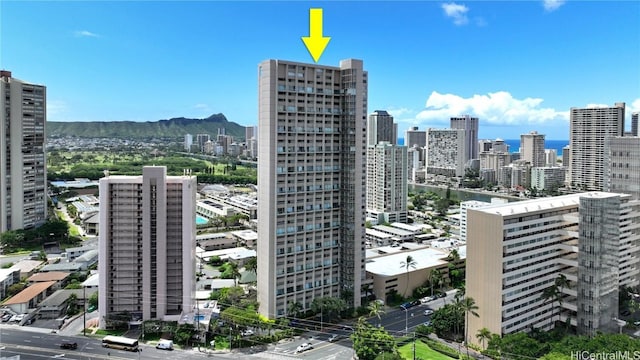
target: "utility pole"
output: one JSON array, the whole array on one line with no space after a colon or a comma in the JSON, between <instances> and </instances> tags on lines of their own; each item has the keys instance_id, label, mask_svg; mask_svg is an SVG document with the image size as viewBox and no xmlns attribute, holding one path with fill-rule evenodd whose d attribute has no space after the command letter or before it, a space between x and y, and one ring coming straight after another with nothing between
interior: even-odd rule
<instances>
[{"instance_id":1,"label":"utility pole","mask_svg":"<svg viewBox=\"0 0 640 360\"><path fill-rule=\"evenodd\" d=\"M83 336L86 336L86 309L87 311L86 302L86 287L83 283L82 287L83 285Z\"/></svg>"},{"instance_id":2,"label":"utility pole","mask_svg":"<svg viewBox=\"0 0 640 360\"><path fill-rule=\"evenodd\" d=\"M413 360L416 360L416 334L414 331L413 336Z\"/></svg>"}]
</instances>

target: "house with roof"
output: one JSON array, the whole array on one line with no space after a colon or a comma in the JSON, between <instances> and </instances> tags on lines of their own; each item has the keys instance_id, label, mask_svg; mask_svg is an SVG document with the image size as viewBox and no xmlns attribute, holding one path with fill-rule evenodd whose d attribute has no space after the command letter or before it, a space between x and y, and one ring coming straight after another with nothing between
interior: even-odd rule
<instances>
[{"instance_id":1,"label":"house with roof","mask_svg":"<svg viewBox=\"0 0 640 360\"><path fill-rule=\"evenodd\" d=\"M55 292L40 303L38 311L40 318L45 319L57 319L64 315L71 304L69 301L72 295L75 295L75 306L83 308L86 302L93 293L97 292L97 288L95 289L62 289Z\"/></svg>"},{"instance_id":2,"label":"house with roof","mask_svg":"<svg viewBox=\"0 0 640 360\"><path fill-rule=\"evenodd\" d=\"M100 215L99 217L99 212L95 212L95 213L89 215L85 218L82 221L82 227L85 232L85 234L90 235L98 235L99 225Z\"/></svg>"},{"instance_id":3,"label":"house with roof","mask_svg":"<svg viewBox=\"0 0 640 360\"><path fill-rule=\"evenodd\" d=\"M77 258L91 250L95 250L98 248L95 246L82 246L80 247L71 247L66 249L65 251L66 253L66 257L69 262L72 262Z\"/></svg>"},{"instance_id":4,"label":"house with roof","mask_svg":"<svg viewBox=\"0 0 640 360\"><path fill-rule=\"evenodd\" d=\"M38 307L36 306L54 291L50 289L56 284L56 281L49 281L47 282L39 282L29 286L17 294L5 301L2 305L8 307L13 311L19 314L24 314L29 312L29 309L34 309Z\"/></svg>"},{"instance_id":5,"label":"house with roof","mask_svg":"<svg viewBox=\"0 0 640 360\"><path fill-rule=\"evenodd\" d=\"M58 271L54 271L50 272L43 272L37 273L31 276L26 281L31 285L38 283L45 282L55 281L57 283L52 286L51 290L54 291L65 287L67 283L67 279L70 275L70 273Z\"/></svg>"},{"instance_id":6,"label":"house with roof","mask_svg":"<svg viewBox=\"0 0 640 360\"><path fill-rule=\"evenodd\" d=\"M38 268L43 264L43 261L37 260L24 259L15 263L11 268L18 268L20 271L20 278L26 278L32 275L37 272Z\"/></svg>"}]
</instances>

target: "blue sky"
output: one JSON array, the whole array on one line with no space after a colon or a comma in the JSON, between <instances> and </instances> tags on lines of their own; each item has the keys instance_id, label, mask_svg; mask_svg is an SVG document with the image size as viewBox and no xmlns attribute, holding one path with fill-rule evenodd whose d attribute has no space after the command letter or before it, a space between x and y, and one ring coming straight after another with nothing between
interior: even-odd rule
<instances>
[{"instance_id":1,"label":"blue sky","mask_svg":"<svg viewBox=\"0 0 640 360\"><path fill-rule=\"evenodd\" d=\"M626 101L628 112L640 110L640 1L513 1L309 2L245 2L200 1L192 2L149 1L136 2L122 1L106 2L58 1L39 2L2 0L0 4L0 68L12 71L15 78L48 86L48 121L154 121L179 116L200 118L223 112L229 120L244 125L257 124L257 65L268 58L313 62L299 37L308 35L309 7L324 8L324 35L333 37L318 63L337 66L342 58L362 58L369 73L369 111L387 108L396 118L401 134L410 126L447 128L449 116L468 114L480 117L480 138L518 138L521 133L537 130L551 139L568 139L568 109Z\"/></svg>"}]
</instances>

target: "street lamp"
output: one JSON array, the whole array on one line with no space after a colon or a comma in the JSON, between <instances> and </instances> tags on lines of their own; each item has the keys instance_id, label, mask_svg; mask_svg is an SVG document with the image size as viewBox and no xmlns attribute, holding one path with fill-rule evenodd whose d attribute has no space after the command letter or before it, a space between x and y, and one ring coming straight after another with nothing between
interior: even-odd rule
<instances>
[{"instance_id":1,"label":"street lamp","mask_svg":"<svg viewBox=\"0 0 640 360\"><path fill-rule=\"evenodd\" d=\"M405 334L408 334L408 308L403 309L405 310Z\"/></svg>"}]
</instances>

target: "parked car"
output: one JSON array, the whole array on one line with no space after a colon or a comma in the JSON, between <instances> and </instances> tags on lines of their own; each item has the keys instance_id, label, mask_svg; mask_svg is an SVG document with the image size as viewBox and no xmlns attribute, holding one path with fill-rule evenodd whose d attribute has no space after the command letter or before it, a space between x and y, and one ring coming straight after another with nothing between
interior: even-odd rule
<instances>
[{"instance_id":1,"label":"parked car","mask_svg":"<svg viewBox=\"0 0 640 360\"><path fill-rule=\"evenodd\" d=\"M296 353L300 353L308 350L313 349L313 348L311 343L304 343L300 345L296 348Z\"/></svg>"},{"instance_id":2,"label":"parked car","mask_svg":"<svg viewBox=\"0 0 640 360\"><path fill-rule=\"evenodd\" d=\"M77 344L78 343L65 341L61 343L60 348L64 349L68 349L73 350L77 349Z\"/></svg>"},{"instance_id":3,"label":"parked car","mask_svg":"<svg viewBox=\"0 0 640 360\"><path fill-rule=\"evenodd\" d=\"M427 316L431 315L435 312L431 309L427 309L424 311L424 315Z\"/></svg>"},{"instance_id":4,"label":"parked car","mask_svg":"<svg viewBox=\"0 0 640 360\"><path fill-rule=\"evenodd\" d=\"M250 336L254 335L254 331L250 329L245 329L247 330L243 330L241 333L242 336Z\"/></svg>"},{"instance_id":5,"label":"parked car","mask_svg":"<svg viewBox=\"0 0 640 360\"><path fill-rule=\"evenodd\" d=\"M429 320L424 323L422 324L425 326L431 326L431 324L432 324L430 320Z\"/></svg>"},{"instance_id":6,"label":"parked car","mask_svg":"<svg viewBox=\"0 0 640 360\"><path fill-rule=\"evenodd\" d=\"M442 298L446 297L447 294L443 292L440 292L435 294L435 298Z\"/></svg>"},{"instance_id":7,"label":"parked car","mask_svg":"<svg viewBox=\"0 0 640 360\"><path fill-rule=\"evenodd\" d=\"M340 335L336 334L332 334L328 339L329 342L334 342L339 340L340 339Z\"/></svg>"},{"instance_id":8,"label":"parked car","mask_svg":"<svg viewBox=\"0 0 640 360\"><path fill-rule=\"evenodd\" d=\"M10 320L12 316L11 314L6 314L2 316L1 319L2 322L6 322Z\"/></svg>"},{"instance_id":9,"label":"parked car","mask_svg":"<svg viewBox=\"0 0 640 360\"><path fill-rule=\"evenodd\" d=\"M427 296L422 298L421 297L420 302L423 304L427 303L433 300L433 298L429 296Z\"/></svg>"},{"instance_id":10,"label":"parked car","mask_svg":"<svg viewBox=\"0 0 640 360\"><path fill-rule=\"evenodd\" d=\"M401 309L406 310L416 305L416 304L413 303L415 302L405 302L407 303L403 303L400 307ZM419 305L419 302L418 303Z\"/></svg>"}]
</instances>

